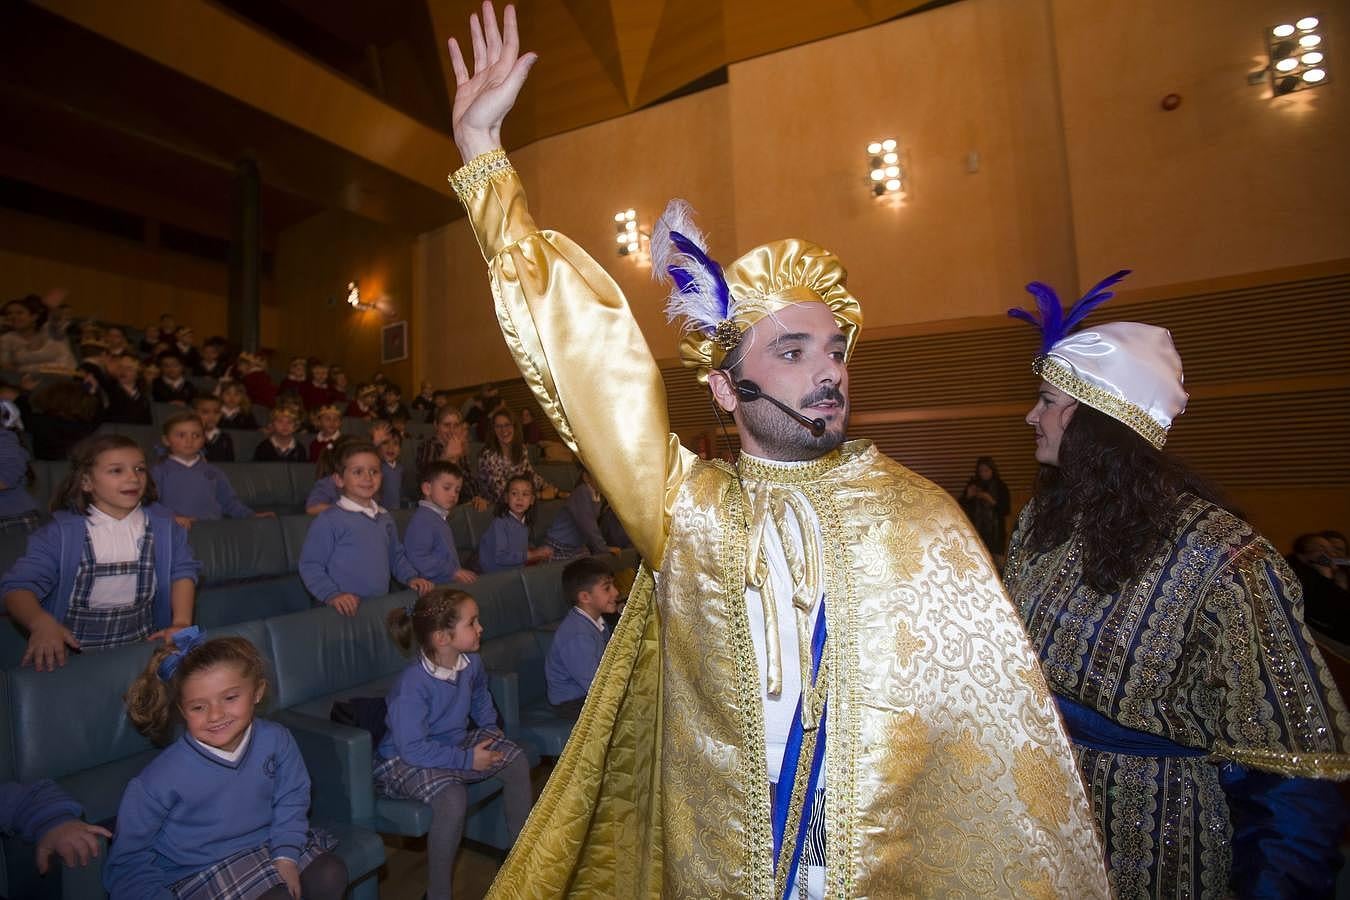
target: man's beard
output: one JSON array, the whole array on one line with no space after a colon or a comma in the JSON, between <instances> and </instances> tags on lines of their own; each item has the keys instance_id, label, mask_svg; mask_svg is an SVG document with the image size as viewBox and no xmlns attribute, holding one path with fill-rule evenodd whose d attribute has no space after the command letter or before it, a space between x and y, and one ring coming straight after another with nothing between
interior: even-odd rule
<instances>
[{"instance_id":1,"label":"man's beard","mask_svg":"<svg viewBox=\"0 0 1350 900\"><path fill-rule=\"evenodd\" d=\"M741 413L741 426L758 444L761 450L771 459L782 461L804 461L819 458L839 446L846 438L849 410L843 394L836 388L831 386L817 389L801 400L796 408L809 418L815 418L805 408L825 400L833 400L839 403L838 414L833 422L826 420L826 430L818 437L807 427L791 418L768 402L743 402L737 407Z\"/></svg>"}]
</instances>

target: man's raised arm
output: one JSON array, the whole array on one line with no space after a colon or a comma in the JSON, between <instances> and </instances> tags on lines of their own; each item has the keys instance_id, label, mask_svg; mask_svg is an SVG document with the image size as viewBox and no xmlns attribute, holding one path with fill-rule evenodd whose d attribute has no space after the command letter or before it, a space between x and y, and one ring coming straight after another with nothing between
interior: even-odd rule
<instances>
[{"instance_id":1,"label":"man's raised arm","mask_svg":"<svg viewBox=\"0 0 1350 900\"><path fill-rule=\"evenodd\" d=\"M457 85L453 111L454 137L466 164L451 176L451 184L465 206L488 266L497 315L507 343L527 383L563 438L595 477L639 551L652 567L660 566L673 494L692 458L670 432L662 378L618 286L596 262L564 235L538 229L528 211L524 189L500 145L501 128L537 56L520 53L515 11L508 5L499 31L491 2L484 2L482 15L470 17L474 64L471 76L457 42L451 39L449 49Z\"/></svg>"}]
</instances>

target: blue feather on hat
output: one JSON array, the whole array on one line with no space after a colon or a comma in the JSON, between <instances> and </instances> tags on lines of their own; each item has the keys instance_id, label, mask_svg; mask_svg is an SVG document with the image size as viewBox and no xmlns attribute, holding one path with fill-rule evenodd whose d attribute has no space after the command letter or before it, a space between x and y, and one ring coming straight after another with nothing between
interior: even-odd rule
<instances>
[{"instance_id":1,"label":"blue feather on hat","mask_svg":"<svg viewBox=\"0 0 1350 900\"><path fill-rule=\"evenodd\" d=\"M1033 281L1025 289L1035 297L1040 318L1021 308L1008 309L1007 315L1027 322L1038 328L1042 336L1041 354L1043 354L1069 334L1072 328L1081 322L1093 311L1114 296L1114 291L1108 290L1130 274L1131 270L1118 270L1095 285L1065 314L1061 302L1053 288L1041 282Z\"/></svg>"}]
</instances>

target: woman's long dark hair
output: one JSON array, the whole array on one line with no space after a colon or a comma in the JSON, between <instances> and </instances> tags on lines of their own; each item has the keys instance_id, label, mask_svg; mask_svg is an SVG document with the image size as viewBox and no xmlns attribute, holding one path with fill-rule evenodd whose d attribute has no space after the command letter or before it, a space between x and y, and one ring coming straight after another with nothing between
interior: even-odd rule
<instances>
[{"instance_id":1,"label":"woman's long dark hair","mask_svg":"<svg viewBox=\"0 0 1350 900\"><path fill-rule=\"evenodd\" d=\"M1101 593L1113 593L1138 573L1163 540L1170 538L1183 495L1192 495L1228 508L1216 489L1173 457L1156 449L1126 425L1080 402L1061 439L1058 467L1042 465L1036 483L1026 544L1031 553L1046 552L1076 536L1082 539L1082 572L1088 585Z\"/></svg>"}]
</instances>

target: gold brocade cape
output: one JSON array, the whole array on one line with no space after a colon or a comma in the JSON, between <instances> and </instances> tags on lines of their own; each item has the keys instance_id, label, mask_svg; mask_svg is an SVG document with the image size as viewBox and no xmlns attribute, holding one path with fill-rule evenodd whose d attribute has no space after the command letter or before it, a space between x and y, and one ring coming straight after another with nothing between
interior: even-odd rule
<instances>
[{"instance_id":1,"label":"gold brocade cape","mask_svg":"<svg viewBox=\"0 0 1350 900\"><path fill-rule=\"evenodd\" d=\"M618 288L592 259L562 235L537 229L526 210L523 188L504 159L479 158L455 177L489 266L498 315L508 345L546 413L592 473L646 562L639 575L568 744L489 897L768 898L775 896L763 705L745 601L747 520L743 483L804 493L820 524L827 628L833 645L826 723L826 893L828 897L975 896L1107 898L1103 859L1070 749L1037 663L977 536L946 493L858 440L806 466L787 469L743 459L737 468L695 459L669 432L662 379Z\"/></svg>"}]
</instances>

